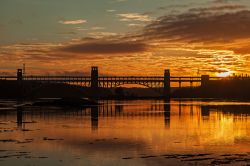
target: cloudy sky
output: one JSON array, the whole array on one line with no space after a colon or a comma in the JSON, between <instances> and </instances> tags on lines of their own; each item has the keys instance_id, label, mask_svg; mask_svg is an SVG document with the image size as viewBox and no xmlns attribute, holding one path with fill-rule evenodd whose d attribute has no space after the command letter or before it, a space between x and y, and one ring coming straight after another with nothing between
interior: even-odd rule
<instances>
[{"instance_id":1,"label":"cloudy sky","mask_svg":"<svg viewBox=\"0 0 250 166\"><path fill-rule=\"evenodd\" d=\"M162 75L164 69L170 69L173 75L188 75L207 74L221 76L233 73L250 73L250 0L244 0L0 0L0 75L14 73L16 68L20 68L25 62L27 74L88 74L92 65L99 66L102 75Z\"/></svg>"}]
</instances>

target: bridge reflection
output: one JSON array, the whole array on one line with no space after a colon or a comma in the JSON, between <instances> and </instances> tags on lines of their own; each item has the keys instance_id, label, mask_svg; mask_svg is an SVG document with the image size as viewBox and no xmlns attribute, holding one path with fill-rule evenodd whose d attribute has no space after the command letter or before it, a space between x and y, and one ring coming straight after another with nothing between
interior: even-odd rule
<instances>
[{"instance_id":1,"label":"bridge reflection","mask_svg":"<svg viewBox=\"0 0 250 166\"><path fill-rule=\"evenodd\" d=\"M121 118L124 120L133 118L146 120L149 119L162 119L166 129L169 129L171 126L171 118L176 118L176 114L179 119L185 118L187 116L200 118L204 120L210 117L211 112L222 112L227 114L238 115L242 117L250 115L250 105L246 106L231 105L225 106L216 105L196 106L192 104L185 104L179 101L174 103L170 103L169 101L162 101L158 100L160 101L155 101L150 104L148 102L144 105L129 104L125 104L119 101L101 101L104 103L100 106L83 109L62 109L58 108L26 107L17 107L15 111L5 110L7 111L1 110L0 113L0 120L5 119L9 119L9 117L15 117L16 123L18 129L25 129L25 124L38 121L48 121L57 119L72 120L79 118L85 123L91 123L92 129L93 131L97 131L100 126L100 120L112 118Z\"/></svg>"},{"instance_id":2,"label":"bridge reflection","mask_svg":"<svg viewBox=\"0 0 250 166\"><path fill-rule=\"evenodd\" d=\"M109 101L105 101L106 103L102 106L96 107L92 107L89 109L85 110L86 115L91 115L91 125L93 130L97 130L98 128L98 118L101 117L128 117L126 118L133 117L149 117L147 118L154 117L159 117L163 116L165 125L168 129L170 126L170 109L171 109L169 101L165 100L163 104L155 103L146 108L147 109L139 107L135 109L137 110L131 111L127 111L123 108L125 107L129 107L129 105L124 105L118 101L115 101L115 103L109 103Z\"/></svg>"},{"instance_id":3,"label":"bridge reflection","mask_svg":"<svg viewBox=\"0 0 250 166\"><path fill-rule=\"evenodd\" d=\"M91 124L92 130L97 130L98 129L98 125L99 115L98 107L92 107L91 110Z\"/></svg>"},{"instance_id":4,"label":"bridge reflection","mask_svg":"<svg viewBox=\"0 0 250 166\"><path fill-rule=\"evenodd\" d=\"M23 128L22 124L23 126L23 108L21 107L17 107L17 120L16 118L17 122L17 126L20 130L21 129Z\"/></svg>"},{"instance_id":5,"label":"bridge reflection","mask_svg":"<svg viewBox=\"0 0 250 166\"><path fill-rule=\"evenodd\" d=\"M163 117L166 128L170 128L170 109L171 109L169 101L164 101L164 103L161 101L156 101L156 102L146 106L142 105L125 105L121 102L117 101L102 101L102 105L94 107L82 109L63 109L35 107L16 107L16 124L19 129L25 129L25 123L33 121L42 120L49 120L57 117L58 116L68 119L79 117L90 117L91 126L93 131L97 130L99 126L99 118L119 117L128 118L138 117L149 118L154 118ZM5 112L6 116L11 112ZM0 118L3 113L3 110L0 114Z\"/></svg>"},{"instance_id":6,"label":"bridge reflection","mask_svg":"<svg viewBox=\"0 0 250 166\"><path fill-rule=\"evenodd\" d=\"M165 121L165 126L166 128L170 128L170 117L171 113L170 115L171 107L170 102L165 100L164 105L164 121L165 119L164 123Z\"/></svg>"}]
</instances>

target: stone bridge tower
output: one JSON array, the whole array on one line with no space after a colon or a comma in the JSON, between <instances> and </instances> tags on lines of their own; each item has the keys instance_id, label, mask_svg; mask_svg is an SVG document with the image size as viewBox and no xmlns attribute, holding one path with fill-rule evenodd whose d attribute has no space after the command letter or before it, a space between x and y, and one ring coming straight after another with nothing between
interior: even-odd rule
<instances>
[{"instance_id":1,"label":"stone bridge tower","mask_svg":"<svg viewBox=\"0 0 250 166\"><path fill-rule=\"evenodd\" d=\"M166 97L170 98L170 88L171 90L170 81L170 70L168 69L167 68L164 72L164 90L163 95Z\"/></svg>"},{"instance_id":2,"label":"stone bridge tower","mask_svg":"<svg viewBox=\"0 0 250 166\"><path fill-rule=\"evenodd\" d=\"M17 69L17 79L18 81L22 81L23 79L23 73L22 69Z\"/></svg>"},{"instance_id":3,"label":"stone bridge tower","mask_svg":"<svg viewBox=\"0 0 250 166\"><path fill-rule=\"evenodd\" d=\"M91 88L98 88L99 87L98 76L99 78L98 67L97 66L93 66L91 69Z\"/></svg>"}]
</instances>

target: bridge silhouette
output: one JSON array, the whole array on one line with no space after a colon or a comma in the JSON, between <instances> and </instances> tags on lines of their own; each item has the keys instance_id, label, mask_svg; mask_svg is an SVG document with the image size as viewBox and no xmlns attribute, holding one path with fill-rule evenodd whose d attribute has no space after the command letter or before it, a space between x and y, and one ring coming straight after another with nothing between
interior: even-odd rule
<instances>
[{"instance_id":1,"label":"bridge silhouette","mask_svg":"<svg viewBox=\"0 0 250 166\"><path fill-rule=\"evenodd\" d=\"M101 87L102 88L109 88L118 87L125 84L135 84L142 85L149 88L163 88L166 90L170 90L170 83L179 83L179 87L181 87L183 83L190 83L190 86L193 86L193 83L200 83L202 87L210 80L220 80L224 77L211 77L208 75L202 75L201 77L195 76L170 76L170 70L165 70L163 76L99 76L98 67L95 66L91 68L91 76L52 76L46 75L48 76L42 75L24 75L22 69L17 69L17 76L0 76L0 80L10 80L25 81L45 83L60 83L77 84L86 87L97 88Z\"/></svg>"}]
</instances>

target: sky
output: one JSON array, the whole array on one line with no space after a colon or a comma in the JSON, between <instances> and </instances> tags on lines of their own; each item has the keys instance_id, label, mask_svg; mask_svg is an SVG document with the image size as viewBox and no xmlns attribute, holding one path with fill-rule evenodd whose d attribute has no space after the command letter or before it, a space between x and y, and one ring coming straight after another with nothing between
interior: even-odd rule
<instances>
[{"instance_id":1,"label":"sky","mask_svg":"<svg viewBox=\"0 0 250 166\"><path fill-rule=\"evenodd\" d=\"M216 76L225 76L235 74L250 73L250 0L245 0L0 0L0 75L14 74L25 62L26 68L26 74L31 75L37 74L54 75L89 75L91 66L98 66L101 75L163 75L164 69L170 69L171 75L194 76L205 74Z\"/></svg>"}]
</instances>

